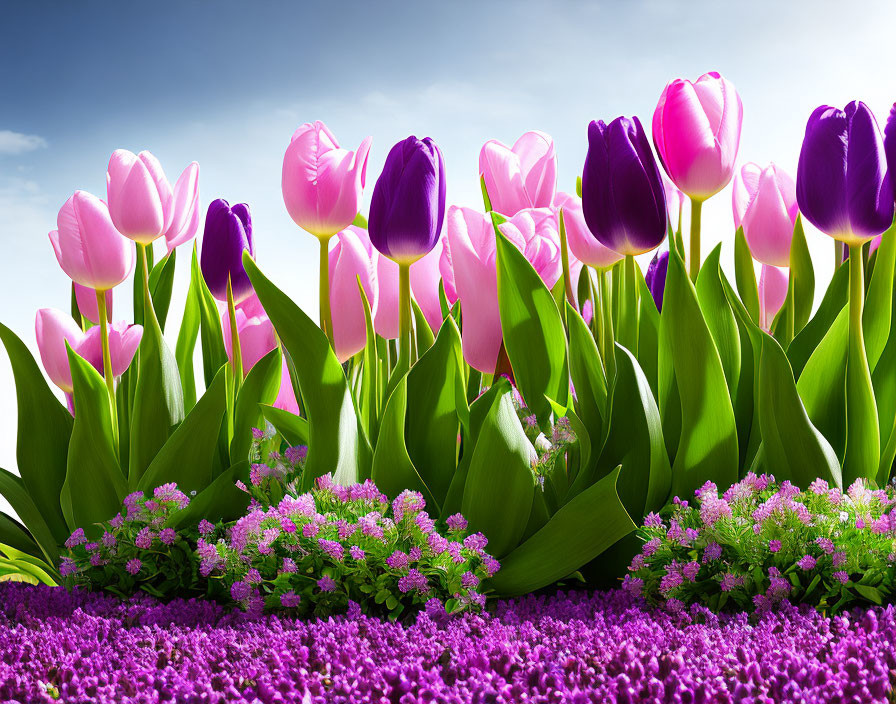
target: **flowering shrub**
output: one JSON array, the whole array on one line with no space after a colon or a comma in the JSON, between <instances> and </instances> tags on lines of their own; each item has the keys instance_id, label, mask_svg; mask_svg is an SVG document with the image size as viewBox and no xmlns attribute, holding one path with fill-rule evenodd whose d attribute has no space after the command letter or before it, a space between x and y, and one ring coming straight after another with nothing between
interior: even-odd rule
<instances>
[{"instance_id":1,"label":"flowering shrub","mask_svg":"<svg viewBox=\"0 0 896 704\"><path fill-rule=\"evenodd\" d=\"M686 603L698 602L718 611L730 603L764 612L781 601L806 602L835 612L856 601L881 603L893 593L896 556L896 514L891 509L896 503L893 488L871 490L858 480L844 493L818 479L804 492L786 480L777 485L773 476L749 474L720 497L716 486L709 481L696 492L696 506L676 498L662 516L649 513L639 533L645 543L633 560L624 581L625 588L676 611Z\"/></svg>"}]
</instances>

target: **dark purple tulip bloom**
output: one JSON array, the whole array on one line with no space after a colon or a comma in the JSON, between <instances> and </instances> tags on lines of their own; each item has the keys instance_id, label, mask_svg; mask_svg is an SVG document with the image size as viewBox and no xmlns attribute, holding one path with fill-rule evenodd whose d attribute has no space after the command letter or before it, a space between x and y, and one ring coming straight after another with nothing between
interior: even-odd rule
<instances>
[{"instance_id":1,"label":"dark purple tulip bloom","mask_svg":"<svg viewBox=\"0 0 896 704\"><path fill-rule=\"evenodd\" d=\"M896 199L896 104L894 104L889 114L884 131L884 148L889 182L894 194L894 199Z\"/></svg>"},{"instance_id":2,"label":"dark purple tulip bloom","mask_svg":"<svg viewBox=\"0 0 896 704\"><path fill-rule=\"evenodd\" d=\"M244 269L242 261L243 250L248 250L251 256L255 256L250 212L247 204L241 203L231 207L226 200L218 199L210 203L206 217L200 262L201 269L205 280L213 296L219 300L227 302L227 281L230 276L234 300L237 304L246 299L252 292L252 286Z\"/></svg>"},{"instance_id":3,"label":"dark purple tulip bloom","mask_svg":"<svg viewBox=\"0 0 896 704\"><path fill-rule=\"evenodd\" d=\"M638 118L618 117L607 126L603 121L591 121L588 130L589 145L582 180L582 198L584 218L591 232L605 246L623 255L637 255L653 250L662 243L667 233L667 217L665 193L661 176L648 139Z\"/></svg>"},{"instance_id":4,"label":"dark purple tulip bloom","mask_svg":"<svg viewBox=\"0 0 896 704\"><path fill-rule=\"evenodd\" d=\"M419 139L411 136L393 146L387 157L383 170L374 187L368 221L368 231L372 244L382 254L400 263L412 263L433 249L439 238L445 213L446 191L444 164L440 150L430 138Z\"/></svg>"},{"instance_id":5,"label":"dark purple tulip bloom","mask_svg":"<svg viewBox=\"0 0 896 704\"><path fill-rule=\"evenodd\" d=\"M861 244L886 230L892 222L894 211L894 195L887 175L882 140L876 120L865 104L854 100L842 110L828 106L819 106L809 118L798 164L796 191L800 211L817 228L836 239L850 245Z\"/></svg>"},{"instance_id":6,"label":"dark purple tulip bloom","mask_svg":"<svg viewBox=\"0 0 896 704\"><path fill-rule=\"evenodd\" d=\"M661 312L668 265L669 251L658 252L650 262L645 278L646 284L652 295L658 310Z\"/></svg>"}]
</instances>

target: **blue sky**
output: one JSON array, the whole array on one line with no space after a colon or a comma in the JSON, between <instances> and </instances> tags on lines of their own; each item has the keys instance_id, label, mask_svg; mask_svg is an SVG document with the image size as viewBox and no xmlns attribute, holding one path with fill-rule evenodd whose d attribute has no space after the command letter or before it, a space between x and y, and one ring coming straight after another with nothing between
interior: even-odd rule
<instances>
[{"instance_id":1,"label":"blue sky","mask_svg":"<svg viewBox=\"0 0 896 704\"><path fill-rule=\"evenodd\" d=\"M491 137L510 143L529 128L553 134L559 157L561 190L572 190L584 159L588 121L637 114L647 124L666 81L717 69L735 84L743 100L745 117L739 162L772 160L794 173L806 119L815 106L863 98L883 121L896 95L896 59L891 45L896 6L887 1L852 0L849 5L823 0L734 3L639 0L607 2L473 2L411 3L331 0L327 3L199 1L125 2L7 2L0 32L0 316L34 349L33 320L38 307L68 307L68 281L58 268L47 238L58 208L75 188L104 195L106 163L114 148L148 149L158 156L172 182L189 161L199 161L202 207L216 197L248 202L253 211L259 264L308 311L316 311L316 241L293 225L283 206L279 185L282 154L294 129L305 121L325 120L345 147L355 148L366 135L373 135L366 200L391 144L412 133L435 138L446 156L449 202L478 207L477 157L480 146ZM14 468L15 412L12 375L4 355L0 358L0 466ZM731 215L729 187L704 206L704 251L720 239L730 243L723 259L730 259ZM820 280L831 271L832 247L824 235L808 233ZM116 296L116 309L124 316L131 304L124 286ZM183 305L183 264L173 307Z\"/></svg>"}]
</instances>

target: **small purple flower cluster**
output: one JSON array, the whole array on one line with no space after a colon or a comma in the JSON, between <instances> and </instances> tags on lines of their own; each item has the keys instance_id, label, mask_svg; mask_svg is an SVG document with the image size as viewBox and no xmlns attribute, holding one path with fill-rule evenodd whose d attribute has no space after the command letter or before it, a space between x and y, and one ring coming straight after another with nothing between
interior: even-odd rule
<instances>
[{"instance_id":1,"label":"small purple flower cluster","mask_svg":"<svg viewBox=\"0 0 896 704\"><path fill-rule=\"evenodd\" d=\"M777 484L773 476L750 474L721 494L711 481L696 492L696 507L676 497L662 515L648 514L639 533L645 544L633 559L623 583L624 589L678 612L694 601L717 611L731 605L765 612L785 600L806 602L833 613L856 601L880 604L893 595L896 558L896 498L893 487L873 491L857 480L846 493L818 479L805 492L787 481Z\"/></svg>"},{"instance_id":2,"label":"small purple flower cluster","mask_svg":"<svg viewBox=\"0 0 896 704\"><path fill-rule=\"evenodd\" d=\"M448 612L481 607L486 599L476 588L499 569L499 563L485 551L487 540L482 534L465 535L466 522L461 515L449 516L444 536L436 530L436 522L426 511L421 493L405 491L390 503L371 481L349 486L338 485L329 474L318 479L310 492L299 495L287 494L277 504L265 506L258 502L217 540L199 537L197 551L200 575L222 581L232 599L250 613L259 614L266 609L288 608L302 614L327 615L344 611L354 602L365 611L384 612L395 618L409 607L423 605L435 597L443 601Z\"/></svg>"},{"instance_id":3,"label":"small purple flower cluster","mask_svg":"<svg viewBox=\"0 0 896 704\"><path fill-rule=\"evenodd\" d=\"M811 608L786 605L753 618L745 614L717 615L697 604L676 614L646 608L642 600L622 591L531 596L495 604L493 611L447 616L441 607L425 610L404 624L363 615L354 605L347 616L307 621L276 613L251 621L210 601L177 599L163 604L143 595L122 601L101 594L5 583L0 591L0 701L124 702L169 701L326 703L331 702L380 702L470 704L513 702L583 704L735 702L754 704L888 703L896 665L896 608L855 609L829 618Z\"/></svg>"}]
</instances>

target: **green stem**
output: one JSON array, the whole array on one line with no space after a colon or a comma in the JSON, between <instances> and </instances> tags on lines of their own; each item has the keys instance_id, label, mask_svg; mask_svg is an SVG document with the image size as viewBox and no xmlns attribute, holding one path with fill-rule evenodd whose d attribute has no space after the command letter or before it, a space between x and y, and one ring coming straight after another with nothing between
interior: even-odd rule
<instances>
[{"instance_id":1,"label":"green stem","mask_svg":"<svg viewBox=\"0 0 896 704\"><path fill-rule=\"evenodd\" d=\"M785 319L786 327L785 331L786 337L786 341L785 350L793 339L795 334L795 312L794 308L795 304L794 296L795 292L794 289L795 285L793 269L790 266L788 286L785 304L786 308L785 313Z\"/></svg>"},{"instance_id":2,"label":"green stem","mask_svg":"<svg viewBox=\"0 0 896 704\"><path fill-rule=\"evenodd\" d=\"M575 299L573 293L571 278L570 273L568 245L563 210L561 209L559 215L559 234L561 247L562 263L562 269L565 285L565 289L567 301L575 308Z\"/></svg>"},{"instance_id":3,"label":"green stem","mask_svg":"<svg viewBox=\"0 0 896 704\"><path fill-rule=\"evenodd\" d=\"M626 255L624 273L624 304L620 324L620 342L636 356L638 351L638 310L635 263L634 255Z\"/></svg>"},{"instance_id":4,"label":"green stem","mask_svg":"<svg viewBox=\"0 0 896 704\"><path fill-rule=\"evenodd\" d=\"M230 276L228 274L227 289L227 298L231 337L231 347L232 365L234 373L234 378L238 387L241 383L243 378L243 374L241 354L241 347L236 316L235 302L234 301Z\"/></svg>"},{"instance_id":5,"label":"green stem","mask_svg":"<svg viewBox=\"0 0 896 704\"><path fill-rule=\"evenodd\" d=\"M319 284L320 306L320 326L325 333L332 348L333 344L332 317L330 304L329 287L328 247L329 237L321 237L319 240L320 247L319 254Z\"/></svg>"},{"instance_id":6,"label":"green stem","mask_svg":"<svg viewBox=\"0 0 896 704\"><path fill-rule=\"evenodd\" d=\"M689 254L690 258L689 263L689 272L691 280L696 282L701 262L700 257L700 238L701 224L702 202L691 198L691 216L690 231Z\"/></svg>"},{"instance_id":7,"label":"green stem","mask_svg":"<svg viewBox=\"0 0 896 704\"><path fill-rule=\"evenodd\" d=\"M613 303L608 280L608 272L604 270L598 270L598 277L601 307L600 305L600 313L603 319L603 344L601 351L603 358L605 371L609 381L615 375L615 353L614 349L615 339L612 311L611 307Z\"/></svg>"},{"instance_id":8,"label":"green stem","mask_svg":"<svg viewBox=\"0 0 896 704\"><path fill-rule=\"evenodd\" d=\"M101 341L104 376L109 396L114 447L117 455L119 439L117 407L110 351L105 291L96 290L98 313L98 322L101 332Z\"/></svg>"},{"instance_id":9,"label":"green stem","mask_svg":"<svg viewBox=\"0 0 896 704\"><path fill-rule=\"evenodd\" d=\"M860 244L849 247L849 330L851 344L857 344L860 349L864 350L864 344L862 322L862 317L864 305L864 275Z\"/></svg>"},{"instance_id":10,"label":"green stem","mask_svg":"<svg viewBox=\"0 0 896 704\"><path fill-rule=\"evenodd\" d=\"M603 328L602 324L603 320L597 293L592 277L586 268L589 290L589 299L592 305L592 312L591 331L599 350L603 350Z\"/></svg>"},{"instance_id":11,"label":"green stem","mask_svg":"<svg viewBox=\"0 0 896 704\"><path fill-rule=\"evenodd\" d=\"M399 360L405 363L406 368L410 368L411 345L412 328L411 323L411 297L409 272L410 264L399 263L399 302L400 324L400 339Z\"/></svg>"}]
</instances>

